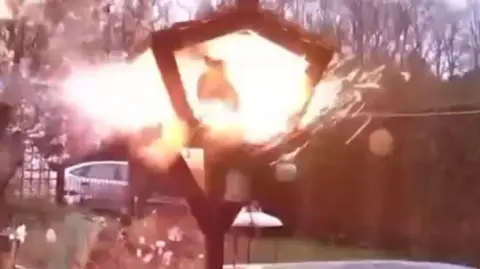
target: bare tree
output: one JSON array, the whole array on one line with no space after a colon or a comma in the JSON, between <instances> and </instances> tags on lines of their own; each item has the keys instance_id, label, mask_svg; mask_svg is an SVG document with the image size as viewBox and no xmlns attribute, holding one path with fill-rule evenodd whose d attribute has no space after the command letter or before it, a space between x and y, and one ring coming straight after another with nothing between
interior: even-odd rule
<instances>
[{"instance_id":1,"label":"bare tree","mask_svg":"<svg viewBox=\"0 0 480 269\"><path fill-rule=\"evenodd\" d=\"M388 42L387 49L392 58L398 61L402 66L404 63L406 50L409 43L412 39L409 34L413 27L415 23L414 18L411 13L416 11L412 11L415 7L409 3L398 1L400 2L390 3L386 14L390 19L388 20L389 24L393 26L391 32L386 34L386 42Z\"/></svg>"},{"instance_id":2,"label":"bare tree","mask_svg":"<svg viewBox=\"0 0 480 269\"><path fill-rule=\"evenodd\" d=\"M448 77L452 77L455 73L458 66L458 59L459 55L456 41L459 31L459 22L452 22L447 25L447 28L445 34L445 42L444 46L447 74Z\"/></svg>"},{"instance_id":3,"label":"bare tree","mask_svg":"<svg viewBox=\"0 0 480 269\"><path fill-rule=\"evenodd\" d=\"M471 48L470 52L472 56L472 64L474 68L478 68L480 65L480 6L478 1L472 0L468 0L468 8L470 11L468 24L469 34L469 44Z\"/></svg>"},{"instance_id":4,"label":"bare tree","mask_svg":"<svg viewBox=\"0 0 480 269\"><path fill-rule=\"evenodd\" d=\"M366 28L364 17L364 1L345 0L344 3L350 14L350 33L352 37L351 46L352 44L352 50L361 63L365 60L365 26Z\"/></svg>"}]
</instances>

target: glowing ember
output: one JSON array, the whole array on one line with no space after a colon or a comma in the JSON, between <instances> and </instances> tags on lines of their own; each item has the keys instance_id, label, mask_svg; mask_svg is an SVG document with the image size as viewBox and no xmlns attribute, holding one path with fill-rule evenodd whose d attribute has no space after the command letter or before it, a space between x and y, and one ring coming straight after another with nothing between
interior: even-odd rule
<instances>
[{"instance_id":1,"label":"glowing ember","mask_svg":"<svg viewBox=\"0 0 480 269\"><path fill-rule=\"evenodd\" d=\"M185 87L188 100L195 114L208 128L208 142L222 146L229 146L241 143L265 144L276 136L290 132L299 113L305 105L312 90L309 80L305 72L307 64L304 59L253 33L244 31L227 35L193 47L188 47L175 53L183 83ZM166 155L174 156L187 142L191 131L176 116L174 112L151 51L147 51L134 62L130 64L124 63L110 64L106 66L79 68L65 83L65 99L77 110L91 119L93 124L101 135L107 138L114 133L138 134L139 129L162 127L160 131L135 136L133 148L140 155L150 160L161 152L155 163L163 158L163 164L167 165ZM321 82L315 89L313 97L300 121L300 127L305 127L315 119L322 109L328 108L334 104L340 87L339 79ZM235 92L236 106L232 106L227 93L218 98L198 98L198 81L208 68L205 61L205 57L221 62L223 66L223 76L212 76L206 87L218 88L218 84L227 82Z\"/></svg>"}]
</instances>

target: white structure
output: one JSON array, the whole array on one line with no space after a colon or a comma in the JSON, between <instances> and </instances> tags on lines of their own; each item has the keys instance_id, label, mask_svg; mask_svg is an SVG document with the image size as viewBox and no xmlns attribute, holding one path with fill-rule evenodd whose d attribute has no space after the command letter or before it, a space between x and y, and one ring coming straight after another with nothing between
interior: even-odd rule
<instances>
[{"instance_id":1,"label":"white structure","mask_svg":"<svg viewBox=\"0 0 480 269\"><path fill-rule=\"evenodd\" d=\"M96 161L80 163L69 167L65 169L65 186L64 190L67 195L76 197L75 202L78 202L80 197L102 202L100 206L106 206L107 208L124 206L125 198L128 192L129 176L128 161L117 161L105 160L103 161ZM203 149L185 149L182 153L194 175L198 183L202 188L204 185Z\"/></svg>"},{"instance_id":2,"label":"white structure","mask_svg":"<svg viewBox=\"0 0 480 269\"><path fill-rule=\"evenodd\" d=\"M125 161L97 161L93 162L86 162L71 166L65 169L65 193L72 195L77 195L87 199L116 200L118 202L122 201L124 196L127 192L128 182L128 163Z\"/></svg>"},{"instance_id":3,"label":"white structure","mask_svg":"<svg viewBox=\"0 0 480 269\"><path fill-rule=\"evenodd\" d=\"M274 216L265 213L259 208L255 208L252 206L244 206L237 215L231 227L234 228L255 228L255 237L261 237L261 228L269 228L282 227L283 225L282 221L278 218ZM249 238L247 246L247 262L250 262L251 246L252 240ZM238 239L234 231L234 251L236 256L238 248ZM276 259L277 249L276 242L273 246L273 251L274 259Z\"/></svg>"},{"instance_id":4,"label":"white structure","mask_svg":"<svg viewBox=\"0 0 480 269\"><path fill-rule=\"evenodd\" d=\"M282 227L283 225L282 221L278 218L274 216L265 213L261 211L261 209L252 210L247 207L243 207L237 215L231 227L250 227L265 228Z\"/></svg>"}]
</instances>

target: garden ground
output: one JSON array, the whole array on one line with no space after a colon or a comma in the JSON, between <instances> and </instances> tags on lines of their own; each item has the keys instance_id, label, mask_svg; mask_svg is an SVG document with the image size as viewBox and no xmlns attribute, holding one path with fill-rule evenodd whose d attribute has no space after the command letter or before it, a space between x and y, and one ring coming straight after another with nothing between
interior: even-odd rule
<instances>
[{"instance_id":1,"label":"garden ground","mask_svg":"<svg viewBox=\"0 0 480 269\"><path fill-rule=\"evenodd\" d=\"M240 237L238 240L238 248L236 255L233 254L233 239L229 237L226 244L226 263L262 263L285 262L311 261L318 260L335 260L377 258L386 258L388 255L384 253L380 253L373 250L333 246L310 240L302 240L294 238L264 238L252 240L250 246L250 257L247 253L249 237ZM75 233L68 229L72 229L70 224L66 224L66 220L65 216L69 215L70 210L58 207L48 202L40 201L32 201L26 202L22 201L21 203L11 203L16 212L15 217L16 224L23 223L27 225L28 233L25 243L22 246L18 258L19 263L26 267L39 268L47 268L51 259L58 258L61 250L65 251L69 244L61 241L65 241L65 235L69 236ZM56 243L48 243L45 237L45 233L48 228L53 228L59 235ZM81 229L82 224L78 221L79 229Z\"/></svg>"}]
</instances>

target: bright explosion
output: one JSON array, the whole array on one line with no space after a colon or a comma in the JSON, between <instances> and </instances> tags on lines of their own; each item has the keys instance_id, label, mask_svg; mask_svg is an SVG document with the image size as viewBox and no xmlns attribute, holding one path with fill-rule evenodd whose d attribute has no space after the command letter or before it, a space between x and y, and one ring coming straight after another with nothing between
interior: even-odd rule
<instances>
[{"instance_id":1,"label":"bright explosion","mask_svg":"<svg viewBox=\"0 0 480 269\"><path fill-rule=\"evenodd\" d=\"M321 112L335 106L340 88L340 79L326 79L312 86L306 73L307 64L306 60L263 38L250 31L242 31L226 35L192 47L188 47L175 53L176 58L188 101L195 115L206 126L209 146L228 147L243 143L264 144L276 137L283 135L291 131L293 119L297 121L302 129L317 118ZM75 111L89 119L89 123L104 140L118 134L128 134L131 138L132 151L147 162L157 165L166 165L188 144L190 136L196 130L189 130L184 122L176 116L160 74L152 50L147 50L131 63L114 63L102 66L77 68L63 84L64 98ZM229 104L230 100L209 98L203 99L198 97L198 82L201 76L207 72L209 68L205 61L205 56L223 62L222 75L216 76L214 71L208 78L210 84L217 84L226 79L235 91L238 104L234 109ZM308 102L307 108L301 116L297 115ZM146 129L150 130L148 140L144 134Z\"/></svg>"}]
</instances>

